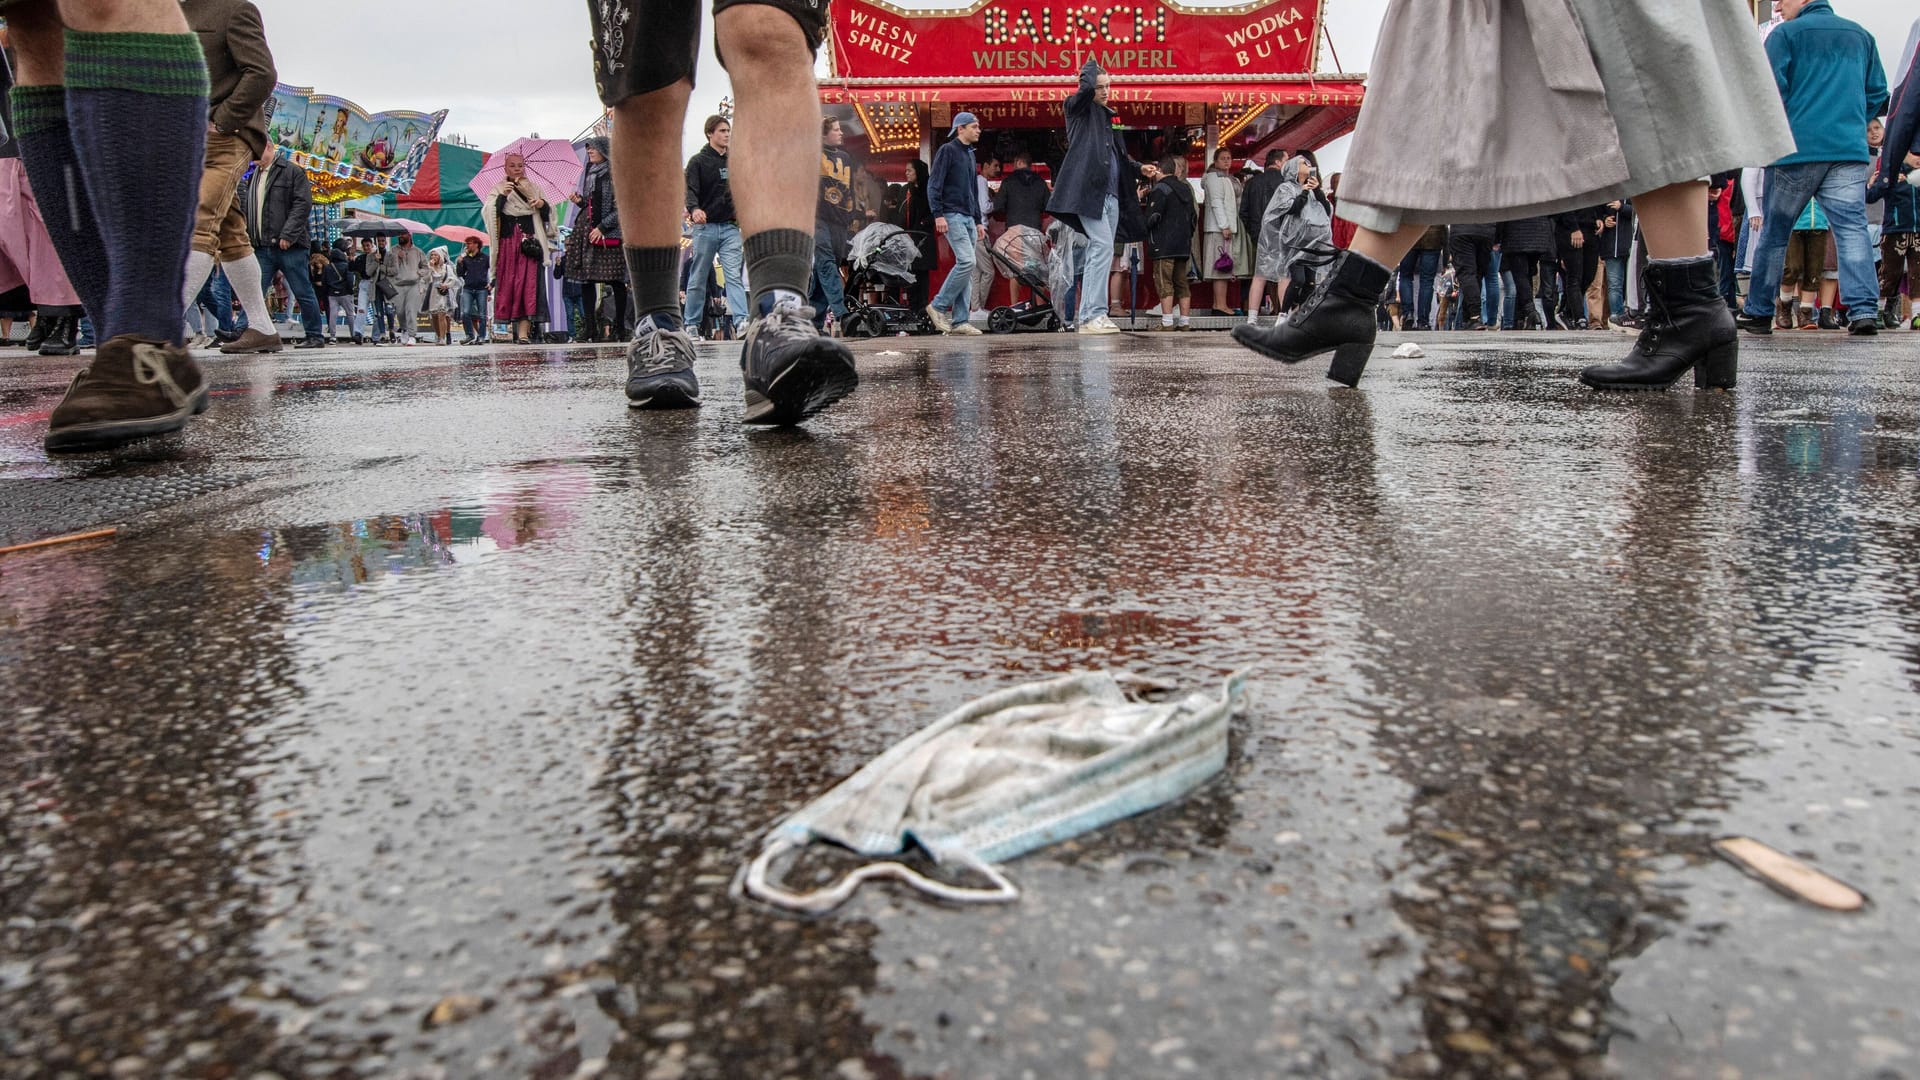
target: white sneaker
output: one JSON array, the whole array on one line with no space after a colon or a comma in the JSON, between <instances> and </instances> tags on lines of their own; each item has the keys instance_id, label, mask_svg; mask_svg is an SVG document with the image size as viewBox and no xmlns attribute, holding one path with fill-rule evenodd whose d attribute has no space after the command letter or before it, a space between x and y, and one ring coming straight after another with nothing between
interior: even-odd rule
<instances>
[{"instance_id":1,"label":"white sneaker","mask_svg":"<svg viewBox=\"0 0 1920 1080\"><path fill-rule=\"evenodd\" d=\"M1083 335L1108 335L1122 333L1121 329L1106 315L1101 315L1088 320L1077 328L1076 333Z\"/></svg>"},{"instance_id":2,"label":"white sneaker","mask_svg":"<svg viewBox=\"0 0 1920 1080\"><path fill-rule=\"evenodd\" d=\"M952 333L954 325L949 314L940 311L931 305L924 310L937 331L943 334Z\"/></svg>"},{"instance_id":3,"label":"white sneaker","mask_svg":"<svg viewBox=\"0 0 1920 1080\"><path fill-rule=\"evenodd\" d=\"M976 336L981 335L982 331L970 322L952 324L952 328L947 333L958 336Z\"/></svg>"}]
</instances>

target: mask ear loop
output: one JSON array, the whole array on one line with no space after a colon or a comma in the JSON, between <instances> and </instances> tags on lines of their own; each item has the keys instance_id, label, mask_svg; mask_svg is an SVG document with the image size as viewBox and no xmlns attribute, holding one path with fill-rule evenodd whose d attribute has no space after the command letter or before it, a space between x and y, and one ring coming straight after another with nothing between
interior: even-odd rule
<instances>
[{"instance_id":1,"label":"mask ear loop","mask_svg":"<svg viewBox=\"0 0 1920 1080\"><path fill-rule=\"evenodd\" d=\"M768 882L767 877L772 861L800 847L785 839L772 840L749 867L743 883L746 894L769 904L809 914L825 914L846 901L868 880L895 879L937 899L963 904L1011 902L1018 899L1018 889L1003 873L966 851L949 852L941 860L956 863L983 876L994 884L990 889L964 888L929 879L903 864L892 861L865 864L853 870L832 885L804 893L795 893Z\"/></svg>"}]
</instances>

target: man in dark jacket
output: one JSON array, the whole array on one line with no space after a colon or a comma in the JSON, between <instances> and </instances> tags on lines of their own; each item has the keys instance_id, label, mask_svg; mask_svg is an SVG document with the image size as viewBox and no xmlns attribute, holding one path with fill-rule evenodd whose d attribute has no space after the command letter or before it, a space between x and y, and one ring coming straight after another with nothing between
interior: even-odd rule
<instances>
[{"instance_id":1,"label":"man in dark jacket","mask_svg":"<svg viewBox=\"0 0 1920 1080\"><path fill-rule=\"evenodd\" d=\"M1046 181L1032 170L1031 153L1024 148L1015 152L1012 162L1013 168L1002 178L1000 187L993 200L992 215L1005 221L1007 227L1024 226L1044 232L1043 221L1050 189Z\"/></svg>"},{"instance_id":2,"label":"man in dark jacket","mask_svg":"<svg viewBox=\"0 0 1920 1080\"><path fill-rule=\"evenodd\" d=\"M193 28L205 54L211 86L205 157L195 222L194 245L187 266L183 307L192 301L217 260L247 315L248 327L238 339L222 347L222 352L277 352L282 346L268 311L262 270L248 235L245 212L236 195L251 163L262 156L268 147L265 106L274 91L277 73L257 8L247 0L182 0L181 9ZM297 253L304 260L306 253L304 240Z\"/></svg>"},{"instance_id":3,"label":"man in dark jacket","mask_svg":"<svg viewBox=\"0 0 1920 1080\"><path fill-rule=\"evenodd\" d=\"M978 120L970 111L956 115L950 139L936 151L927 192L937 233L947 238L955 262L926 312L935 326L944 333L967 335L981 332L970 324L969 299L977 245L985 239L984 213L981 205L973 150L982 133Z\"/></svg>"},{"instance_id":4,"label":"man in dark jacket","mask_svg":"<svg viewBox=\"0 0 1920 1080\"><path fill-rule=\"evenodd\" d=\"M1873 36L1857 24L1837 16L1828 0L1784 0L1781 10L1787 19L1767 37L1766 48L1796 141L1796 152L1774 163L1766 173L1763 222L1745 309L1737 320L1741 328L1758 335L1771 334L1789 238L1801 213L1815 195L1829 220L1838 257L1841 299L1850 313L1849 331L1857 336L1878 333L1878 287L1868 241L1865 202L1870 157L1866 130L1869 119L1884 114L1890 99L1887 82Z\"/></svg>"},{"instance_id":5,"label":"man in dark jacket","mask_svg":"<svg viewBox=\"0 0 1920 1080\"><path fill-rule=\"evenodd\" d=\"M1176 328L1174 306L1178 306L1178 330L1190 330L1190 285L1188 279L1196 214L1193 191L1186 177L1186 159L1170 154L1163 158L1158 167L1159 177L1148 195L1146 213L1148 255L1153 259L1153 280L1161 311L1160 328L1167 331Z\"/></svg>"},{"instance_id":6,"label":"man in dark jacket","mask_svg":"<svg viewBox=\"0 0 1920 1080\"><path fill-rule=\"evenodd\" d=\"M1276 148L1267 153L1263 170L1247 183L1240 206L1240 218L1245 236L1253 240L1255 265L1260 261L1258 247L1266 211L1274 195L1287 179L1281 166L1292 156L1285 148ZM1246 296L1247 316L1257 320L1267 281L1256 273L1251 279ZM1276 282L1274 307L1278 308L1285 286Z\"/></svg>"},{"instance_id":7,"label":"man in dark jacket","mask_svg":"<svg viewBox=\"0 0 1920 1080\"><path fill-rule=\"evenodd\" d=\"M336 340L335 325L345 323L348 336L358 342L360 336L354 320L358 289L358 282L352 268L352 255L350 241L344 237L336 239L326 253L329 267L324 271L323 306L323 336L331 343Z\"/></svg>"},{"instance_id":8,"label":"man in dark jacket","mask_svg":"<svg viewBox=\"0 0 1920 1080\"><path fill-rule=\"evenodd\" d=\"M309 216L312 204L311 182L303 169L295 167L281 157L276 146L269 143L252 178L240 187L238 200L243 209L247 236L254 252L262 282L271 283L276 272L284 275L299 308L306 338L296 348L309 349L324 347L321 318L316 294L309 272ZM253 350L241 346L242 339L223 347L221 351L245 352ZM268 332L278 334L269 322Z\"/></svg>"},{"instance_id":9,"label":"man in dark jacket","mask_svg":"<svg viewBox=\"0 0 1920 1080\"><path fill-rule=\"evenodd\" d=\"M462 344L473 345L485 343L489 337L486 331L487 311L487 292L489 277L489 260L478 238L469 237L465 242L465 253L456 261L455 270L461 285L460 308L463 327L467 335Z\"/></svg>"},{"instance_id":10,"label":"man in dark jacket","mask_svg":"<svg viewBox=\"0 0 1920 1080\"><path fill-rule=\"evenodd\" d=\"M1604 327L1612 320L1621 320L1626 314L1626 287L1632 258L1635 228L1635 211L1630 201L1608 203L1597 247L1597 253L1604 268L1607 302L1601 322Z\"/></svg>"},{"instance_id":11,"label":"man in dark jacket","mask_svg":"<svg viewBox=\"0 0 1920 1080\"><path fill-rule=\"evenodd\" d=\"M1536 272L1547 312L1552 310L1552 274L1544 270L1546 264L1553 260L1556 252L1553 219L1545 215L1505 222L1498 227L1497 239L1502 249L1505 269L1512 273L1516 301L1515 330L1537 330L1546 327L1540 312L1534 305Z\"/></svg>"},{"instance_id":12,"label":"man in dark jacket","mask_svg":"<svg viewBox=\"0 0 1920 1080\"><path fill-rule=\"evenodd\" d=\"M1057 218L1088 237L1075 323L1079 334L1117 334L1121 330L1109 319L1108 281L1115 245L1143 240L1145 229L1134 192L1140 180L1157 181L1158 171L1130 159L1121 134L1112 128L1114 113L1108 106L1112 77L1091 60L1082 68L1078 90L1066 100L1064 107L1068 149L1056 177L1048 209Z\"/></svg>"},{"instance_id":13,"label":"man in dark jacket","mask_svg":"<svg viewBox=\"0 0 1920 1080\"><path fill-rule=\"evenodd\" d=\"M1479 331L1487 328L1483 315L1483 282L1491 280L1494 293L1498 291L1499 271L1493 262L1496 228L1490 224L1468 224L1450 226L1448 238L1449 250L1455 269L1463 320L1460 328L1467 331Z\"/></svg>"},{"instance_id":14,"label":"man in dark jacket","mask_svg":"<svg viewBox=\"0 0 1920 1080\"><path fill-rule=\"evenodd\" d=\"M743 276L744 249L741 231L737 223L730 184L730 121L716 114L705 121L706 144L688 162L685 169L685 207L692 229L692 259L697 266L709 267L718 256L725 285L728 311L736 336L743 330L750 311ZM695 273L689 283L682 308L682 326L699 327L706 311L709 274Z\"/></svg>"},{"instance_id":15,"label":"man in dark jacket","mask_svg":"<svg viewBox=\"0 0 1920 1080\"><path fill-rule=\"evenodd\" d=\"M1560 300L1559 329L1585 329L1589 321L1584 297L1597 272L1597 249L1594 245L1598 223L1604 217L1605 207L1591 207L1563 213L1554 218Z\"/></svg>"},{"instance_id":16,"label":"man in dark jacket","mask_svg":"<svg viewBox=\"0 0 1920 1080\"><path fill-rule=\"evenodd\" d=\"M0 0L19 67L12 95L14 135L52 243L99 339L95 355L51 413L44 445L52 452L98 449L178 430L208 405L208 380L183 344L185 299L198 293L198 284L181 292L192 231L188 228L208 125L208 61L179 5L161 2L63 5L84 24L67 27L59 5L43 0Z\"/></svg>"}]
</instances>

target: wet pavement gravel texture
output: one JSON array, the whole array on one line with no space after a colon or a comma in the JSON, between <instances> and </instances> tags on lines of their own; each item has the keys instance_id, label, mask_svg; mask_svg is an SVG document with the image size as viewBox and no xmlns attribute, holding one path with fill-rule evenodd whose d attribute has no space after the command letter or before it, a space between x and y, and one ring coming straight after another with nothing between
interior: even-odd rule
<instances>
[{"instance_id":1,"label":"wet pavement gravel texture","mask_svg":"<svg viewBox=\"0 0 1920 1080\"><path fill-rule=\"evenodd\" d=\"M1376 358L1358 391L1242 353L1222 334L862 341L860 392L801 430L743 430L734 347L701 346L702 411L629 413L616 350L369 348L211 361L216 406L185 433L107 454L48 460L38 441L73 363L0 355L0 542L118 524L118 539L0 557L0 1077L799 1077L1355 1077L1920 1079L1920 335L1749 340L1738 392L1598 395L1576 385L1579 366L1619 355L1628 338L1600 334L1423 336L1424 359ZM769 826L925 722L980 694L1057 671L1124 668L1212 691L1231 669L1252 676L1225 773L1186 800L1009 864L1025 897L1005 908L948 908L880 884L827 918L795 918L733 898L728 887ZM1711 838L1751 834L1865 890L1873 906L1852 916L1799 906L1710 855ZM793 876L824 881L848 863L823 855Z\"/></svg>"}]
</instances>

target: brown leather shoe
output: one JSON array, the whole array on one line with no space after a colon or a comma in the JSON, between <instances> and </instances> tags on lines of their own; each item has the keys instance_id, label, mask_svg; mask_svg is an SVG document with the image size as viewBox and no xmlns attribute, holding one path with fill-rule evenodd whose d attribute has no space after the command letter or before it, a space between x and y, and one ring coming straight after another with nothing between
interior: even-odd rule
<instances>
[{"instance_id":1,"label":"brown leather shoe","mask_svg":"<svg viewBox=\"0 0 1920 1080\"><path fill-rule=\"evenodd\" d=\"M44 445L49 452L94 450L182 429L190 417L207 409L209 385L203 372L186 349L131 335L119 335L99 345L91 364L76 375L65 397L53 411Z\"/></svg>"},{"instance_id":2,"label":"brown leather shoe","mask_svg":"<svg viewBox=\"0 0 1920 1080\"><path fill-rule=\"evenodd\" d=\"M278 333L265 333L253 328L249 327L234 341L221 346L221 352L229 354L258 353L274 353L282 350L283 344Z\"/></svg>"}]
</instances>

